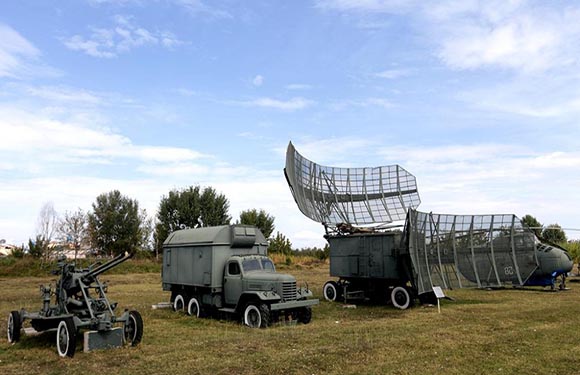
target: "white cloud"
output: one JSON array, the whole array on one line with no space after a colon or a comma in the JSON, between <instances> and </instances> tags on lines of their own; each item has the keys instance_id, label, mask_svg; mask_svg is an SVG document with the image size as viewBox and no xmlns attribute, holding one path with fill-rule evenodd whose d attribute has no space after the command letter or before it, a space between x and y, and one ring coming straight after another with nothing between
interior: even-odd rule
<instances>
[{"instance_id":1,"label":"white cloud","mask_svg":"<svg viewBox=\"0 0 580 375\"><path fill-rule=\"evenodd\" d=\"M538 118L559 117L568 117L573 118L580 113L580 78L574 75L564 75L556 76L518 77L506 82L498 83L492 86L478 89L464 90L457 95L458 99L466 102L476 107L495 112L502 112Z\"/></svg>"},{"instance_id":2,"label":"white cloud","mask_svg":"<svg viewBox=\"0 0 580 375\"><path fill-rule=\"evenodd\" d=\"M281 110L286 111L293 111L305 109L313 105L314 102L301 97L297 97L286 100L281 100L270 98L265 97L247 101L234 102L235 104L239 104L247 106L256 107L268 108Z\"/></svg>"},{"instance_id":3,"label":"white cloud","mask_svg":"<svg viewBox=\"0 0 580 375\"><path fill-rule=\"evenodd\" d=\"M71 37L62 40L65 46L72 50L81 51L93 57L106 58L112 58L136 48L150 45L154 46L158 45L170 49L185 43L175 37L175 35L168 31L151 31L139 26L134 23L133 17L128 17L117 15L114 18L115 26L108 29L100 28L91 28L91 35L87 37L79 35L75 35Z\"/></svg>"},{"instance_id":4,"label":"white cloud","mask_svg":"<svg viewBox=\"0 0 580 375\"><path fill-rule=\"evenodd\" d=\"M257 75L253 78L252 83L253 85L257 87L262 86L264 80L263 76L259 75Z\"/></svg>"},{"instance_id":5,"label":"white cloud","mask_svg":"<svg viewBox=\"0 0 580 375\"><path fill-rule=\"evenodd\" d=\"M5 159L25 164L28 171L37 171L41 165L68 163L94 164L107 163L120 159L128 159L143 163L176 163L197 160L208 156L190 149L169 147L142 145L136 145L128 138L105 128L96 128L83 124L66 122L49 119L46 115L37 115L17 110L0 108L0 133L4 134L0 147L0 153Z\"/></svg>"},{"instance_id":6,"label":"white cloud","mask_svg":"<svg viewBox=\"0 0 580 375\"><path fill-rule=\"evenodd\" d=\"M234 17L228 12L222 9L218 9L217 7L207 5L205 1L199 0L172 0L172 2L179 6L183 7L186 10L192 14L196 15L197 14L208 15L215 18L221 18L230 19Z\"/></svg>"},{"instance_id":7,"label":"white cloud","mask_svg":"<svg viewBox=\"0 0 580 375\"><path fill-rule=\"evenodd\" d=\"M368 154L370 149L376 145L373 140L364 139L353 136L351 137L341 137L325 139L316 139L316 140L305 138L292 141L297 151L306 158L317 163L341 163L341 165L332 165L330 166L351 167L352 163ZM276 151L280 154L285 154L286 150L286 144L283 148L277 148Z\"/></svg>"},{"instance_id":8,"label":"white cloud","mask_svg":"<svg viewBox=\"0 0 580 375\"><path fill-rule=\"evenodd\" d=\"M373 12L374 13L402 13L414 8L418 2L414 0L316 0L316 6L321 9L343 11Z\"/></svg>"},{"instance_id":9,"label":"white cloud","mask_svg":"<svg viewBox=\"0 0 580 375\"><path fill-rule=\"evenodd\" d=\"M52 101L84 103L87 104L96 105L102 103L102 99L101 95L85 90L81 90L63 86L43 86L37 87L29 86L24 88L26 94L48 100Z\"/></svg>"},{"instance_id":10,"label":"white cloud","mask_svg":"<svg viewBox=\"0 0 580 375\"><path fill-rule=\"evenodd\" d=\"M30 64L40 57L41 53L35 46L10 27L4 24L0 23L0 77L4 77L17 78L23 75L28 75L33 68Z\"/></svg>"},{"instance_id":11,"label":"white cloud","mask_svg":"<svg viewBox=\"0 0 580 375\"><path fill-rule=\"evenodd\" d=\"M389 79L395 79L407 76L411 73L408 70L404 69L390 69L375 74L375 76L382 78Z\"/></svg>"},{"instance_id":12,"label":"white cloud","mask_svg":"<svg viewBox=\"0 0 580 375\"><path fill-rule=\"evenodd\" d=\"M336 101L330 104L330 106L333 110L340 111L345 110L351 107L361 107L365 108L372 107L379 107L385 109L389 109L395 106L389 99L383 98L367 98L360 100L344 100Z\"/></svg>"}]
</instances>

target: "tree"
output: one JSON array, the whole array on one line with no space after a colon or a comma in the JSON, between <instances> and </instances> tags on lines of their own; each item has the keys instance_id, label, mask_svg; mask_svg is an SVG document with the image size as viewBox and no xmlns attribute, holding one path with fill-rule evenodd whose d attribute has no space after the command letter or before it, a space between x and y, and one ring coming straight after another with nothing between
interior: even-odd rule
<instances>
[{"instance_id":1,"label":"tree","mask_svg":"<svg viewBox=\"0 0 580 375\"><path fill-rule=\"evenodd\" d=\"M542 238L547 241L556 244L562 243L567 241L566 235L559 224L550 224L543 230L542 234Z\"/></svg>"},{"instance_id":2,"label":"tree","mask_svg":"<svg viewBox=\"0 0 580 375\"><path fill-rule=\"evenodd\" d=\"M144 231L142 227L143 211L139 211L139 206L137 201L122 195L117 189L110 192L99 195L94 203L92 204L93 212L88 214L89 230L89 235L92 245L98 250L110 254L111 256L120 254L126 251L133 253L144 243Z\"/></svg>"},{"instance_id":3,"label":"tree","mask_svg":"<svg viewBox=\"0 0 580 375\"><path fill-rule=\"evenodd\" d=\"M289 239L279 232L277 232L276 236L270 240L268 250L269 252L278 253L289 255L292 253L292 245Z\"/></svg>"},{"instance_id":4,"label":"tree","mask_svg":"<svg viewBox=\"0 0 580 375\"><path fill-rule=\"evenodd\" d=\"M38 219L37 226L37 234L34 250L45 262L50 256L50 244L57 226L58 217L53 205L52 202L46 202L41 208Z\"/></svg>"},{"instance_id":5,"label":"tree","mask_svg":"<svg viewBox=\"0 0 580 375\"><path fill-rule=\"evenodd\" d=\"M539 238L543 237L542 236L542 229L543 225L533 216L528 214L521 219L522 224L530 228L532 228L532 230L536 235Z\"/></svg>"},{"instance_id":6,"label":"tree","mask_svg":"<svg viewBox=\"0 0 580 375\"><path fill-rule=\"evenodd\" d=\"M275 217L271 216L265 211L261 209L259 212L255 209L247 210L241 212L239 222L241 224L249 225L253 225L259 228L266 238L270 237L275 228L274 223Z\"/></svg>"},{"instance_id":7,"label":"tree","mask_svg":"<svg viewBox=\"0 0 580 375\"><path fill-rule=\"evenodd\" d=\"M58 236L61 241L72 244L75 251L75 258L76 258L80 249L83 244L87 244L89 240L88 220L87 215L80 208L75 212L65 212L64 216L59 221L57 231Z\"/></svg>"},{"instance_id":8,"label":"tree","mask_svg":"<svg viewBox=\"0 0 580 375\"><path fill-rule=\"evenodd\" d=\"M28 254L34 258L39 258L43 257L46 253L47 246L48 244L42 235L40 235L40 234L36 236L35 240L31 239L29 239L28 244Z\"/></svg>"},{"instance_id":9,"label":"tree","mask_svg":"<svg viewBox=\"0 0 580 375\"><path fill-rule=\"evenodd\" d=\"M217 194L213 188L207 186L202 192L200 186L190 187L180 190L171 190L167 196L163 196L160 203L158 212L154 238L157 249L161 249L162 244L171 232L181 229L192 228L199 226L209 226L226 225L230 223L231 218L228 214L229 207L229 203L226 197L221 194Z\"/></svg>"}]
</instances>

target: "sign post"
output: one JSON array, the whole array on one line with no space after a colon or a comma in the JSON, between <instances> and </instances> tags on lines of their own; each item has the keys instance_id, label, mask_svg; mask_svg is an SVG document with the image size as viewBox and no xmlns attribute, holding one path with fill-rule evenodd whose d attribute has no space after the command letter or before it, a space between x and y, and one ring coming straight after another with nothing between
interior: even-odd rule
<instances>
[{"instance_id":1,"label":"sign post","mask_svg":"<svg viewBox=\"0 0 580 375\"><path fill-rule=\"evenodd\" d=\"M445 298L445 295L441 287L437 286L433 286L433 292L434 292L437 299L437 302L438 312L441 313L440 304L440 300L441 298Z\"/></svg>"}]
</instances>

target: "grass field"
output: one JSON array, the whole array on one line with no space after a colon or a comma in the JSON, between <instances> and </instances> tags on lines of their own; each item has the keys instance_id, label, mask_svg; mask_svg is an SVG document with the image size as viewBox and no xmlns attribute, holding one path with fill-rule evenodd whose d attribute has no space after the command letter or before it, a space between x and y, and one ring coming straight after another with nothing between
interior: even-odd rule
<instances>
[{"instance_id":1,"label":"grass field","mask_svg":"<svg viewBox=\"0 0 580 375\"><path fill-rule=\"evenodd\" d=\"M448 292L456 301L443 301L441 315L436 308L415 307L403 312L388 306L359 306L355 309L342 307L340 303L323 303L313 308L313 321L308 325L279 325L263 330L251 330L234 321L197 319L169 310L153 310L150 305L169 300L169 294L161 290L159 273L107 275L101 279L110 281L109 298L119 302L119 308L138 309L144 317L145 326L143 342L137 347L83 353L79 345L74 359L62 359L57 356L53 334L22 338L18 344L9 345L4 337L0 342L0 374L62 374L66 373L159 374L455 374L580 374L580 283L570 283L571 291L553 293L540 290L457 290ZM10 311L24 307L34 312L41 307L38 286L52 278L28 278L1 278L0 311L2 332L6 332L6 318ZM307 281L317 297L321 298L321 288L328 275L328 265L315 268L289 271L300 281Z\"/></svg>"}]
</instances>

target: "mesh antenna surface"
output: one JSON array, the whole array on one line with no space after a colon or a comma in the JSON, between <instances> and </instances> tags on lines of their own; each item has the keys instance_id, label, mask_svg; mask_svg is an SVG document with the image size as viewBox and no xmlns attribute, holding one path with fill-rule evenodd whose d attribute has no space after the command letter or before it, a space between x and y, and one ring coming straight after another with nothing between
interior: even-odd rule
<instances>
[{"instance_id":1,"label":"mesh antenna surface","mask_svg":"<svg viewBox=\"0 0 580 375\"><path fill-rule=\"evenodd\" d=\"M398 165L361 168L340 168L319 165L307 159L297 152L291 141L287 147L285 173L292 193L297 204L302 213L313 220L325 224L334 224L345 223L361 225L365 224L390 223L394 221L405 220L408 209L416 208L420 203L415 177Z\"/></svg>"},{"instance_id":2,"label":"mesh antenna surface","mask_svg":"<svg viewBox=\"0 0 580 375\"><path fill-rule=\"evenodd\" d=\"M510 285L524 285L539 266L536 251L537 241L533 232L521 224L521 220L514 215L450 215L426 213L410 209L407 223L409 234L409 250L417 278L417 285L419 294L430 291L433 285L438 285L448 289L466 287L502 287Z\"/></svg>"}]
</instances>

